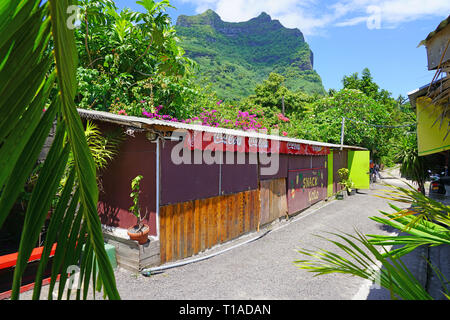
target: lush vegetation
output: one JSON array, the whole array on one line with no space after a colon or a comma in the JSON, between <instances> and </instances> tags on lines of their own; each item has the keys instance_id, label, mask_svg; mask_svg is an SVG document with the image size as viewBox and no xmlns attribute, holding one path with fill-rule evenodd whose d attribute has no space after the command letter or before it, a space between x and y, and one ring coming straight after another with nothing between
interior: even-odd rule
<instances>
[{"instance_id":1,"label":"lush vegetation","mask_svg":"<svg viewBox=\"0 0 450 320\"><path fill-rule=\"evenodd\" d=\"M78 86L76 102L81 108L112 112L127 115L141 116L143 111L154 112L157 106L164 106L164 112L174 117L183 118L191 115L193 106L210 101L212 94L194 82L192 73L194 62L185 56L185 50L177 43L176 33L165 10L172 5L166 0L157 3L151 0L137 1L142 7L142 12L135 12L128 9L119 11L112 0L100 0L92 1L82 0L81 5L82 12L81 25L75 32L80 63L77 74Z\"/></svg>"},{"instance_id":2,"label":"lush vegetation","mask_svg":"<svg viewBox=\"0 0 450 320\"><path fill-rule=\"evenodd\" d=\"M400 172L402 176L413 181L417 183L419 190L425 195L425 183L428 177L428 173L427 170L430 163L426 157L420 157L418 154L417 134L406 134L400 138L396 146L396 151L394 161L400 164Z\"/></svg>"},{"instance_id":3,"label":"lush vegetation","mask_svg":"<svg viewBox=\"0 0 450 320\"><path fill-rule=\"evenodd\" d=\"M23 212L18 260L14 273L12 298L17 300L28 259L36 244L44 224L48 223L43 252L36 276L33 298L39 298L44 271L48 267L51 248L57 242L57 250L53 259L49 298L62 298L68 281L67 267L80 264L85 299L91 282L110 299L119 299L112 269L105 251L97 207L101 170L115 154L115 148L121 141L120 135L103 136L90 122L83 126L76 107L171 121L266 132L292 137L340 144L342 119L346 118L344 144L361 146L369 149L376 160L389 165L396 161L402 163L402 173L413 178L422 188L424 166L417 155L414 125L402 125L415 122L415 114L403 97L394 99L388 91L377 86L368 69L343 78L343 89L324 92L320 78L313 69L311 52L299 30L287 30L264 14L247 22L235 24L225 23L212 11L193 17L181 16L176 27L172 26L169 16L165 12L170 5L169 1L141 0L142 12L134 12L128 9L119 11L112 0L78 1L81 9L80 26L74 30L67 27L69 6L76 3L71 0L23 0L0 2L0 107L2 114L0 124L0 230L19 204ZM408 238L353 237L369 250L388 270L381 282L388 284L405 280L391 278L398 265L387 264L386 256L375 252L374 246L389 243L407 244L394 258L420 245L448 243L448 235L434 221L448 225L449 209L415 192L401 190L400 199L415 205L415 211L403 211L395 207L397 212L380 221L400 229L417 230L412 241ZM54 141L44 163L36 164L40 153L53 125L56 129ZM337 268L301 261L303 267L320 273L335 272ZM342 237L357 258L361 252L350 238ZM415 284L402 283L393 288L393 295L400 295L405 285L414 288ZM343 271L363 276L368 269L347 269ZM130 211L137 212L137 199ZM54 291L59 273L59 288ZM426 231L431 237L419 237ZM416 297L427 297L420 291ZM313 256L308 250L302 253Z\"/></svg>"},{"instance_id":4,"label":"lush vegetation","mask_svg":"<svg viewBox=\"0 0 450 320\"><path fill-rule=\"evenodd\" d=\"M143 6L142 12L134 12L128 9L119 12L111 0L83 1L81 25L76 32L77 47L81 62L77 72L78 88L76 104L82 108L107 111L119 114L247 130L260 130L291 137L334 143L340 143L342 118L346 118L344 144L368 147L376 161L390 165L394 164L401 139L408 134L414 135L414 127L396 127L408 123L415 123L415 114L402 96L395 100L388 91L379 87L374 81L368 69L363 70L361 75L354 73L342 79L343 89L324 92L320 79L312 68L312 54L300 31L285 28L265 14L246 22L238 23L223 22L217 14L211 10L196 16L180 16L174 28L165 10L172 5L166 0L158 3L151 0L137 2Z\"/></svg>"},{"instance_id":5,"label":"lush vegetation","mask_svg":"<svg viewBox=\"0 0 450 320\"><path fill-rule=\"evenodd\" d=\"M324 93L321 78L313 69L313 62L312 53L301 32L297 29L286 29L276 20L271 20L270 16L264 13L257 17L246 22L234 23L224 22L213 10L209 10L204 13L196 16L179 16L176 27L177 33L181 40L181 45L185 48L187 55L198 63L201 77L211 82L213 90L217 92L220 99L233 103L252 94L256 85L266 79L271 72L279 73L286 78L286 86L292 90L300 89L309 94Z\"/></svg>"},{"instance_id":6,"label":"lush vegetation","mask_svg":"<svg viewBox=\"0 0 450 320\"><path fill-rule=\"evenodd\" d=\"M310 112L306 113L304 117L295 122L291 121L291 126L285 129L290 135L307 139L340 144L342 119L345 118L344 144L364 147L370 150L375 161L389 165L394 165L400 139L407 135L415 135L415 114L408 103L401 96L397 99L392 98L390 93L383 89L379 89L378 85L374 82L369 70L365 69L361 78L356 74L343 78L343 89L337 91L332 89L327 96L316 100L310 104Z\"/></svg>"},{"instance_id":7,"label":"lush vegetation","mask_svg":"<svg viewBox=\"0 0 450 320\"><path fill-rule=\"evenodd\" d=\"M75 1L63 0L0 1L0 109L3 115L0 121L0 209L0 230L29 178L34 172L39 155L52 127L56 122L56 131L52 145L39 173L26 208L12 287L12 299L19 299L21 282L30 256L53 204L54 209L51 215L35 280L33 298L39 299L45 269L49 266L49 257L53 244L57 243L56 251L51 265L51 281L48 299L62 298L67 286L70 266L80 265L80 276L85 286L83 292L77 290L77 298L86 297L91 282L96 290L102 288L109 299L120 299L113 271L104 247L103 235L97 211L98 191L96 176L96 164L89 148L83 125L76 109L75 98L77 91L76 71L77 65L77 49L73 30L68 27L69 15L67 10ZM58 290L53 289L60 274ZM62 184L62 191L57 192Z\"/></svg>"}]
</instances>

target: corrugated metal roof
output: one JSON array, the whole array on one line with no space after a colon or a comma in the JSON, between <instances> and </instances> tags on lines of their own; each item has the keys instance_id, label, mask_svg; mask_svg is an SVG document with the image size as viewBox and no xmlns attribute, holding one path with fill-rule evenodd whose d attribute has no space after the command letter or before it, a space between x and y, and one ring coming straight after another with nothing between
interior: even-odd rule
<instances>
[{"instance_id":1,"label":"corrugated metal roof","mask_svg":"<svg viewBox=\"0 0 450 320\"><path fill-rule=\"evenodd\" d=\"M195 124L188 124L177 122L145 118L140 117L119 115L107 112L82 109L78 109L80 116L85 118L134 127L144 129L148 126L164 126L175 129L179 129L199 131L214 133L219 133L236 136L249 137L263 139L296 143L333 148L341 148L341 145L327 143L300 139L289 138L273 135L268 135L256 132L252 132L233 129L206 126ZM344 145L342 148L360 150L367 150L366 148Z\"/></svg>"},{"instance_id":2,"label":"corrugated metal roof","mask_svg":"<svg viewBox=\"0 0 450 320\"><path fill-rule=\"evenodd\" d=\"M427 37L419 43L419 47L421 45L426 45L428 41L430 41L433 37L447 26L450 22L450 14L447 18L440 22L440 23L436 29L430 33L429 33Z\"/></svg>"},{"instance_id":3,"label":"corrugated metal roof","mask_svg":"<svg viewBox=\"0 0 450 320\"><path fill-rule=\"evenodd\" d=\"M432 88L435 87L439 86L441 82L446 79L438 79L440 80L436 80L432 83L429 83L420 87L421 88L416 89L412 91L407 94L411 104L414 110L416 107L416 102L417 98L424 96L426 96L431 85Z\"/></svg>"}]
</instances>

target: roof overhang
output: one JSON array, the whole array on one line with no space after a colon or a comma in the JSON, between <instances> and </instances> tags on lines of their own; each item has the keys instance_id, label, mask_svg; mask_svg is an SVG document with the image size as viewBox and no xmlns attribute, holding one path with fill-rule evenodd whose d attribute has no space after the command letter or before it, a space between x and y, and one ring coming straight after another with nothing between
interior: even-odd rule
<instances>
[{"instance_id":1,"label":"roof overhang","mask_svg":"<svg viewBox=\"0 0 450 320\"><path fill-rule=\"evenodd\" d=\"M354 146L340 145L314 141L299 139L288 138L275 135L269 135L261 133L231 129L205 126L197 124L188 124L177 122L168 121L130 116L119 115L107 112L82 109L78 109L78 112L82 118L101 121L146 130L154 130L171 132L178 129L183 130L199 131L204 132L224 134L234 136L246 137L271 140L305 144L315 146L327 147L331 149L335 149L339 148L359 150L368 150L365 148Z\"/></svg>"}]
</instances>

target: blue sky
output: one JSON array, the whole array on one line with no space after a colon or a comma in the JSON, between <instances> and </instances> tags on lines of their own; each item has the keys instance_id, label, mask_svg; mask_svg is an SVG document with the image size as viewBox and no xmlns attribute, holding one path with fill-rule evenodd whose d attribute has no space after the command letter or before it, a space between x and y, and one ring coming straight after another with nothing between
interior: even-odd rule
<instances>
[{"instance_id":1,"label":"blue sky","mask_svg":"<svg viewBox=\"0 0 450 320\"><path fill-rule=\"evenodd\" d=\"M171 4L178 9L167 9L174 24L179 15L195 15L211 8L218 13L224 21L235 22L249 20L264 11L289 28L300 28L314 53L314 67L322 78L326 90L331 88L338 89L342 88L342 78L355 72L361 73L365 66L369 68L375 81L384 89L392 92L393 97L404 96L409 92L430 82L435 72L427 71L426 49L422 46L418 48L418 44L450 14L450 0L339 0L329 1L307 0L171 0ZM128 7L140 11L140 6L136 5L134 0L115 0L119 8Z\"/></svg>"}]
</instances>

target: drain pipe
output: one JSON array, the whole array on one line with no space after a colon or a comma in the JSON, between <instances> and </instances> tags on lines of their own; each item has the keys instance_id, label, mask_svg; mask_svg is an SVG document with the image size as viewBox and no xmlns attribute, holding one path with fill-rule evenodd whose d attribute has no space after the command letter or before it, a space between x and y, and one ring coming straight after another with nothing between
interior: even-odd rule
<instances>
[{"instance_id":1,"label":"drain pipe","mask_svg":"<svg viewBox=\"0 0 450 320\"><path fill-rule=\"evenodd\" d=\"M141 272L141 274L148 277L155 273L163 271L169 269L182 266L193 263L205 260L226 252L246 244L250 243L259 239L265 236L272 231L270 230L269 230L264 233L254 238L250 239L246 241L220 251L213 253L209 255L189 260L176 263L152 268L144 269Z\"/></svg>"}]
</instances>

